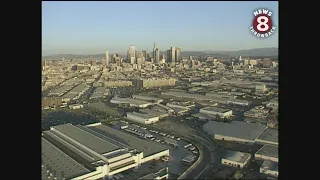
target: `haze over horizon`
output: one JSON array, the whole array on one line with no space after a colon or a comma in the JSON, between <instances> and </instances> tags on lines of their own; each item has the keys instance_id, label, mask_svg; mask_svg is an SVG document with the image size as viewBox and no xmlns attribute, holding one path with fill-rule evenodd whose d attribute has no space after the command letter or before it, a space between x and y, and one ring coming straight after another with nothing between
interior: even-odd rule
<instances>
[{"instance_id":1,"label":"haze over horizon","mask_svg":"<svg viewBox=\"0 0 320 180\"><path fill-rule=\"evenodd\" d=\"M112 53L125 53L128 49L130 45L136 46L137 50L143 50L152 51L154 41L162 52L173 46L181 47L183 51L234 51L259 48L272 47L278 47L278 2L259 2L43 2L42 7L42 49L43 55L60 54L97 54L104 53L106 49ZM277 28L273 35L267 38L259 39L250 32L249 27L252 25L253 11L258 8L266 8L273 11L273 23Z\"/></svg>"}]
</instances>

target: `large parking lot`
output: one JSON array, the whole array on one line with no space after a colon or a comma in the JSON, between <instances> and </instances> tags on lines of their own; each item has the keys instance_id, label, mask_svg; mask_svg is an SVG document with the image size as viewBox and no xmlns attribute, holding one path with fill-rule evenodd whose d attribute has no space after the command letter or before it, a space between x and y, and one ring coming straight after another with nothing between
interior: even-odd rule
<instances>
[{"instance_id":1,"label":"large parking lot","mask_svg":"<svg viewBox=\"0 0 320 180\"><path fill-rule=\"evenodd\" d=\"M186 149L185 146L191 143L187 142L179 137L175 137L169 134L166 134L162 132L156 131L157 130L151 128L147 128L137 124L130 123L123 121L119 122L114 125L114 128L118 129L122 129L121 130L149 141L153 141L162 145L163 146L167 147L170 151L170 155L169 160L167 163L169 168L169 173L171 174L180 175L185 171L186 171L189 166L190 165L185 165L180 161L186 157L186 156L191 155L195 156L195 158L198 158L199 152L195 147L190 146Z\"/></svg>"}]
</instances>

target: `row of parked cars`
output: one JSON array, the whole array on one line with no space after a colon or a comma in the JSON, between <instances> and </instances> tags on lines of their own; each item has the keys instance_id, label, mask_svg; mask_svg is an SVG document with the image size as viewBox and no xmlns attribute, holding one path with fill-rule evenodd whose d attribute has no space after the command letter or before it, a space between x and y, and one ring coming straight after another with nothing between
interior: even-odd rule
<instances>
[{"instance_id":1,"label":"row of parked cars","mask_svg":"<svg viewBox=\"0 0 320 180\"><path fill-rule=\"evenodd\" d=\"M126 131L137 135L141 137L142 138L147 139L147 138L153 141L164 144L168 142L161 140L157 137L155 137L152 133L160 135L164 137L165 137L177 140L178 141L182 139L178 137L176 137L172 135L157 131L157 130L152 129L148 129L145 127L133 123L130 125L134 127L135 128L129 127L129 123L126 121L122 121L120 122L124 123L121 127L120 125L120 129L124 129ZM149 133L145 132L147 131L151 132Z\"/></svg>"}]
</instances>

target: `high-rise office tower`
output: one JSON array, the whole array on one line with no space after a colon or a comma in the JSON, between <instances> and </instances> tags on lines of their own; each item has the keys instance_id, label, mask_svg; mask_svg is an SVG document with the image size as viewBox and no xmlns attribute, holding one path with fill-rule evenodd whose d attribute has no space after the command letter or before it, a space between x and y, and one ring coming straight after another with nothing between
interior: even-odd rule
<instances>
[{"instance_id":1,"label":"high-rise office tower","mask_svg":"<svg viewBox=\"0 0 320 180\"><path fill-rule=\"evenodd\" d=\"M143 53L139 51L136 51L136 58L142 58L143 57Z\"/></svg>"},{"instance_id":2,"label":"high-rise office tower","mask_svg":"<svg viewBox=\"0 0 320 180\"><path fill-rule=\"evenodd\" d=\"M131 45L129 48L128 55L128 59L130 62L133 57L135 59L136 58L136 54L134 53L136 53L135 48L135 46Z\"/></svg>"},{"instance_id":3,"label":"high-rise office tower","mask_svg":"<svg viewBox=\"0 0 320 180\"><path fill-rule=\"evenodd\" d=\"M169 50L167 50L166 62L171 62L171 51Z\"/></svg>"},{"instance_id":4,"label":"high-rise office tower","mask_svg":"<svg viewBox=\"0 0 320 180\"><path fill-rule=\"evenodd\" d=\"M175 49L175 61L176 63L180 63L181 59L180 53L181 55L181 49L177 47Z\"/></svg>"},{"instance_id":5,"label":"high-rise office tower","mask_svg":"<svg viewBox=\"0 0 320 180\"><path fill-rule=\"evenodd\" d=\"M144 49L142 52L143 57L146 58L147 58L147 53Z\"/></svg>"},{"instance_id":6,"label":"high-rise office tower","mask_svg":"<svg viewBox=\"0 0 320 180\"><path fill-rule=\"evenodd\" d=\"M156 55L155 53L156 49L156 43L154 43L153 52L153 59L155 59Z\"/></svg>"},{"instance_id":7,"label":"high-rise office tower","mask_svg":"<svg viewBox=\"0 0 320 180\"><path fill-rule=\"evenodd\" d=\"M107 49L106 51L105 54L106 52L105 57L105 66L109 66L109 55Z\"/></svg>"},{"instance_id":8,"label":"high-rise office tower","mask_svg":"<svg viewBox=\"0 0 320 180\"><path fill-rule=\"evenodd\" d=\"M155 62L157 65L160 61L160 52L158 48L156 48L155 53Z\"/></svg>"},{"instance_id":9,"label":"high-rise office tower","mask_svg":"<svg viewBox=\"0 0 320 180\"><path fill-rule=\"evenodd\" d=\"M176 61L176 57L175 53L176 53L175 47L171 47L170 52L170 58L172 63L175 63Z\"/></svg>"}]
</instances>

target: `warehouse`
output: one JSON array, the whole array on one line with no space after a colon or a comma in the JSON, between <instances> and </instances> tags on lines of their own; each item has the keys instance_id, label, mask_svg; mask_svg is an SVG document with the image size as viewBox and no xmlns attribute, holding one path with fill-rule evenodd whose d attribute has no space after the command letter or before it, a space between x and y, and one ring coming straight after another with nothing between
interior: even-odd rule
<instances>
[{"instance_id":1,"label":"warehouse","mask_svg":"<svg viewBox=\"0 0 320 180\"><path fill-rule=\"evenodd\" d=\"M209 96L221 99L234 99L237 97L235 96L222 93L210 92L205 95L208 96Z\"/></svg>"},{"instance_id":2,"label":"warehouse","mask_svg":"<svg viewBox=\"0 0 320 180\"><path fill-rule=\"evenodd\" d=\"M166 106L173 108L178 108L183 109L188 108L186 109L191 109L195 107L195 104L192 102L186 101L188 102L171 102L166 104Z\"/></svg>"},{"instance_id":3,"label":"warehouse","mask_svg":"<svg viewBox=\"0 0 320 180\"><path fill-rule=\"evenodd\" d=\"M228 117L232 116L232 110L228 109L221 108L215 107L206 107L201 109L200 108L200 113L213 115L217 115L221 117L222 118Z\"/></svg>"},{"instance_id":4,"label":"warehouse","mask_svg":"<svg viewBox=\"0 0 320 180\"><path fill-rule=\"evenodd\" d=\"M127 119L128 119L135 122L143 124L151 124L156 122L159 121L159 116L154 114L150 114L148 113L144 114L136 112L131 112L133 113L128 112L127 115Z\"/></svg>"},{"instance_id":5,"label":"warehouse","mask_svg":"<svg viewBox=\"0 0 320 180\"><path fill-rule=\"evenodd\" d=\"M268 128L264 130L261 134L255 141L255 142L263 144L267 144L274 145L278 146L278 131L279 130L275 129Z\"/></svg>"},{"instance_id":6,"label":"warehouse","mask_svg":"<svg viewBox=\"0 0 320 180\"><path fill-rule=\"evenodd\" d=\"M255 159L260 160L267 160L271 161L278 162L278 146L268 145L264 145L262 148L255 153Z\"/></svg>"},{"instance_id":7,"label":"warehouse","mask_svg":"<svg viewBox=\"0 0 320 180\"><path fill-rule=\"evenodd\" d=\"M245 153L241 152L228 150L227 153L222 159L221 163L224 165L226 165L240 168L244 168L245 166L249 161L251 157L252 156L248 153Z\"/></svg>"},{"instance_id":8,"label":"warehouse","mask_svg":"<svg viewBox=\"0 0 320 180\"><path fill-rule=\"evenodd\" d=\"M279 174L278 167L278 162L275 162L266 160L266 162L265 160L260 168L260 173L268 175L274 177L278 177L278 172Z\"/></svg>"},{"instance_id":9,"label":"warehouse","mask_svg":"<svg viewBox=\"0 0 320 180\"><path fill-rule=\"evenodd\" d=\"M163 102L163 99L158 98L154 97L145 96L137 95L133 95L132 98L139 100L147 101L153 103L159 103Z\"/></svg>"},{"instance_id":10,"label":"warehouse","mask_svg":"<svg viewBox=\"0 0 320 180\"><path fill-rule=\"evenodd\" d=\"M254 143L256 138L268 127L264 125L248 123L240 121L232 121L231 123L227 123L212 121L210 121L203 125L203 131L214 137L214 139L221 140L239 142L246 143L246 144L250 143Z\"/></svg>"},{"instance_id":11,"label":"warehouse","mask_svg":"<svg viewBox=\"0 0 320 180\"><path fill-rule=\"evenodd\" d=\"M160 120L161 119L169 116L168 112L167 111L159 110L158 109L160 108L155 107L154 109L153 107L150 109L141 109L140 112L147 114L152 114L158 116Z\"/></svg>"},{"instance_id":12,"label":"warehouse","mask_svg":"<svg viewBox=\"0 0 320 180\"><path fill-rule=\"evenodd\" d=\"M60 97L61 96L67 92L75 86L72 85L63 85L58 88L49 93L48 96L56 96Z\"/></svg>"},{"instance_id":13,"label":"warehouse","mask_svg":"<svg viewBox=\"0 0 320 180\"><path fill-rule=\"evenodd\" d=\"M250 103L248 101L239 99L228 99L218 98L214 96L206 95L202 95L194 94L183 92L171 91L167 91L169 92L162 92L161 95L170 96L181 98L191 99L202 100L211 101L224 104L234 104L244 106L248 106Z\"/></svg>"},{"instance_id":14,"label":"warehouse","mask_svg":"<svg viewBox=\"0 0 320 180\"><path fill-rule=\"evenodd\" d=\"M42 176L64 177L68 179L93 180L105 177L111 178L114 175L132 168L139 168L141 164L150 161L154 159L158 159L164 156L169 156L169 150L151 141L146 141L103 125L100 123L84 126L67 124L51 127L49 131L44 131L42 139Z\"/></svg>"},{"instance_id":15,"label":"warehouse","mask_svg":"<svg viewBox=\"0 0 320 180\"><path fill-rule=\"evenodd\" d=\"M121 98L115 97L111 99L110 102L116 104L128 104L132 107L146 108L147 107L153 104L154 103L151 103L144 101L134 99L130 98Z\"/></svg>"},{"instance_id":16,"label":"warehouse","mask_svg":"<svg viewBox=\"0 0 320 180\"><path fill-rule=\"evenodd\" d=\"M93 99L102 98L105 91L105 88L103 87L97 87L94 91L90 97L90 99Z\"/></svg>"}]
</instances>

